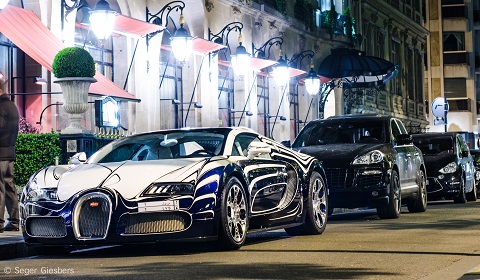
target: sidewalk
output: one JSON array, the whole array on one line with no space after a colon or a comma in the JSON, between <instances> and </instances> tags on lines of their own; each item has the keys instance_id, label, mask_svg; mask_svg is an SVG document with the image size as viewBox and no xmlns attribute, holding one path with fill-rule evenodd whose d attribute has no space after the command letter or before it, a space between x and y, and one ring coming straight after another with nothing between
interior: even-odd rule
<instances>
[{"instance_id":1,"label":"sidewalk","mask_svg":"<svg viewBox=\"0 0 480 280\"><path fill-rule=\"evenodd\" d=\"M24 257L32 255L26 247L23 238L21 231L5 231L2 233L0 233L0 260L4 260L9 259Z\"/></svg>"}]
</instances>

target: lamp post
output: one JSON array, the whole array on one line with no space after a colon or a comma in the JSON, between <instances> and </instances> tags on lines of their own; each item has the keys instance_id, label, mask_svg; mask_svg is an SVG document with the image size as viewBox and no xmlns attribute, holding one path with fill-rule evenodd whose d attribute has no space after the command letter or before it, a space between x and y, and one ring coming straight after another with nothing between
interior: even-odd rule
<instances>
[{"instance_id":1,"label":"lamp post","mask_svg":"<svg viewBox=\"0 0 480 280\"><path fill-rule=\"evenodd\" d=\"M4 9L8 3L10 1L8 0L0 0L0 10Z\"/></svg>"},{"instance_id":2,"label":"lamp post","mask_svg":"<svg viewBox=\"0 0 480 280\"><path fill-rule=\"evenodd\" d=\"M96 36L100 40L104 40L108 38L111 34L114 28L116 12L111 8L107 1L103 0L99 0L94 9L90 11L90 16L89 16L91 27Z\"/></svg>"},{"instance_id":3,"label":"lamp post","mask_svg":"<svg viewBox=\"0 0 480 280\"><path fill-rule=\"evenodd\" d=\"M148 22L166 27L168 27L169 20L170 16L170 12L173 10L177 11L180 10L180 28L177 29L175 25L175 33L174 31L173 36L167 28L163 29L170 35L172 51L177 60L183 65L190 56L192 52L193 42L193 37L189 33L184 27L185 20L183 14L183 10L185 7L185 3L182 1L173 1L168 3L163 7L158 12L154 14L149 11L148 7L146 8L147 22ZM158 33L147 36L147 46L150 39ZM165 25L163 25L164 19L165 17Z\"/></svg>"}]
</instances>

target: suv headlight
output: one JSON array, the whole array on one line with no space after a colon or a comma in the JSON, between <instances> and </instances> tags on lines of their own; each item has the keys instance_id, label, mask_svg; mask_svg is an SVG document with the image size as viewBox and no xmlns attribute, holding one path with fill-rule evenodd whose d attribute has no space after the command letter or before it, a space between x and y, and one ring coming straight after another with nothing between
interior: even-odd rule
<instances>
[{"instance_id":1,"label":"suv headlight","mask_svg":"<svg viewBox=\"0 0 480 280\"><path fill-rule=\"evenodd\" d=\"M458 166L457 166L456 162L452 162L448 164L444 167L439 170L439 172L443 174L454 173L457 169Z\"/></svg>"},{"instance_id":2,"label":"suv headlight","mask_svg":"<svg viewBox=\"0 0 480 280\"><path fill-rule=\"evenodd\" d=\"M377 150L374 150L362 155L355 158L352 164L355 165L365 165L379 163L383 161L384 155L383 153Z\"/></svg>"}]
</instances>

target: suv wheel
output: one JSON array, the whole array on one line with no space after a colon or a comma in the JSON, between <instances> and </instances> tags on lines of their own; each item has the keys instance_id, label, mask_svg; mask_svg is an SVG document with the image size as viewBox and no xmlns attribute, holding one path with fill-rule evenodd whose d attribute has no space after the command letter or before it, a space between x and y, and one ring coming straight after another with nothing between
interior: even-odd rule
<instances>
[{"instance_id":1,"label":"suv wheel","mask_svg":"<svg viewBox=\"0 0 480 280\"><path fill-rule=\"evenodd\" d=\"M401 194L398 173L394 170L392 170L390 178L390 190L389 199L388 203L381 206L377 207L377 212L378 216L382 219L388 219L399 218L401 211Z\"/></svg>"},{"instance_id":2,"label":"suv wheel","mask_svg":"<svg viewBox=\"0 0 480 280\"><path fill-rule=\"evenodd\" d=\"M476 201L477 199L477 188L475 180L473 183L473 187L472 191L466 194L466 197L468 201Z\"/></svg>"},{"instance_id":3,"label":"suv wheel","mask_svg":"<svg viewBox=\"0 0 480 280\"><path fill-rule=\"evenodd\" d=\"M423 171L421 170L417 179L417 184L419 188L417 195L413 198L408 201L407 205L409 212L425 212L427 207L427 194L425 176Z\"/></svg>"},{"instance_id":4,"label":"suv wheel","mask_svg":"<svg viewBox=\"0 0 480 280\"><path fill-rule=\"evenodd\" d=\"M463 174L461 177L460 186L459 195L456 197L454 197L454 203L466 203L467 199L466 200L465 185L465 180Z\"/></svg>"}]
</instances>

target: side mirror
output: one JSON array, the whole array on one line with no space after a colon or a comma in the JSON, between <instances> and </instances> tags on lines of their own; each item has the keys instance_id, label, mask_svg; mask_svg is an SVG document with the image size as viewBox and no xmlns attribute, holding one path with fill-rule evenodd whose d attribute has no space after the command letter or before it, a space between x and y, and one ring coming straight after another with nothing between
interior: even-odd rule
<instances>
[{"instance_id":1,"label":"side mirror","mask_svg":"<svg viewBox=\"0 0 480 280\"><path fill-rule=\"evenodd\" d=\"M462 151L461 154L462 157L468 157L469 153L468 151Z\"/></svg>"},{"instance_id":2,"label":"side mirror","mask_svg":"<svg viewBox=\"0 0 480 280\"><path fill-rule=\"evenodd\" d=\"M269 145L262 142L251 142L248 148L248 159L252 159L262 154L266 154L271 152L271 148Z\"/></svg>"},{"instance_id":3,"label":"side mirror","mask_svg":"<svg viewBox=\"0 0 480 280\"><path fill-rule=\"evenodd\" d=\"M84 152L80 152L78 153L77 153L70 158L70 161L71 163L76 165L81 164L86 162L87 158L86 153Z\"/></svg>"},{"instance_id":4,"label":"side mirror","mask_svg":"<svg viewBox=\"0 0 480 280\"><path fill-rule=\"evenodd\" d=\"M397 136L397 144L400 145L408 145L413 143L413 140L411 135L409 134L401 134Z\"/></svg>"},{"instance_id":5,"label":"side mirror","mask_svg":"<svg viewBox=\"0 0 480 280\"><path fill-rule=\"evenodd\" d=\"M291 148L291 144L290 140L283 140L285 141L281 141L281 144L289 148Z\"/></svg>"}]
</instances>

